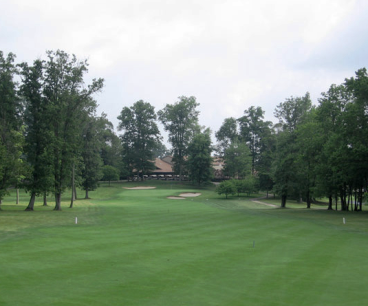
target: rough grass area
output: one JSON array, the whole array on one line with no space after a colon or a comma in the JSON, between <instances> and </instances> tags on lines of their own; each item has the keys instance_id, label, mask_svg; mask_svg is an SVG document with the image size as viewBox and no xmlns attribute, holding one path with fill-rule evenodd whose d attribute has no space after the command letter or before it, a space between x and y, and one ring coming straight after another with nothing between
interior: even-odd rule
<instances>
[{"instance_id":1,"label":"rough grass area","mask_svg":"<svg viewBox=\"0 0 368 306\"><path fill-rule=\"evenodd\" d=\"M15 193L5 199L0 216L0 305L110 305L317 305L363 305L368 297L366 289L368 266L366 259L368 255L368 213L352 213L330 212L319 209L280 209L252 202L248 197L234 197L228 200L216 194L213 187L197 188L188 184L149 181L142 183L134 182L134 186L156 186L151 190L127 190L133 183L106 184L96 191L90 193L91 200L76 200L74 209L69 209L69 194L64 197L61 212L53 211L51 199L48 207L43 207L40 198L34 212L24 212L29 197L22 192L20 205L15 205ZM178 201L168 200L167 196L177 196L184 192L200 192L201 196ZM346 217L346 225L341 221Z\"/></svg>"}]
</instances>

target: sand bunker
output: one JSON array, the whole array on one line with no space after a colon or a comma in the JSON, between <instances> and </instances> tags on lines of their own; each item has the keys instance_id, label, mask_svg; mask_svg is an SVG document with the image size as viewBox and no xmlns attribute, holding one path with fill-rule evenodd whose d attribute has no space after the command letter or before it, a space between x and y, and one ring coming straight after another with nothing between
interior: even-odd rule
<instances>
[{"instance_id":1,"label":"sand bunker","mask_svg":"<svg viewBox=\"0 0 368 306\"><path fill-rule=\"evenodd\" d=\"M141 186L142 187L135 187L127 188L129 187L124 187L124 189L137 190L145 190L150 189L154 189L157 187L147 187L149 186L145 187Z\"/></svg>"},{"instance_id":2,"label":"sand bunker","mask_svg":"<svg viewBox=\"0 0 368 306\"><path fill-rule=\"evenodd\" d=\"M178 196L182 197L196 197L201 195L201 193L183 193Z\"/></svg>"},{"instance_id":3,"label":"sand bunker","mask_svg":"<svg viewBox=\"0 0 368 306\"><path fill-rule=\"evenodd\" d=\"M183 193L178 196L171 196L166 198L171 199L181 200L184 199L188 197L196 197L202 194L200 193Z\"/></svg>"}]
</instances>

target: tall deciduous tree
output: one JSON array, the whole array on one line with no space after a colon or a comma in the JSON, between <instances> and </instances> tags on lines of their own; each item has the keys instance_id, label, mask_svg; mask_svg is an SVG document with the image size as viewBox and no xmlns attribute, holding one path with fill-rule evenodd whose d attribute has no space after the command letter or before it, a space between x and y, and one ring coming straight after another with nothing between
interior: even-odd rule
<instances>
[{"instance_id":1,"label":"tall deciduous tree","mask_svg":"<svg viewBox=\"0 0 368 306\"><path fill-rule=\"evenodd\" d=\"M250 150L252 158L252 174L256 174L256 167L260 157L262 146L262 142L263 138L267 136L272 125L272 123L268 121L264 121L264 112L261 107L257 107L251 106L249 109L244 111L244 116L238 119L240 126L240 130L241 140L245 142L248 146Z\"/></svg>"},{"instance_id":2,"label":"tall deciduous tree","mask_svg":"<svg viewBox=\"0 0 368 306\"><path fill-rule=\"evenodd\" d=\"M160 136L160 132L156 123L156 114L154 108L150 103L139 100L131 108L124 107L118 117L120 121L118 128L119 130L124 132L121 137L123 148L124 163L129 166L131 171L134 170L139 174L140 172L143 180L143 175L154 168L154 163L152 162L153 156L153 151Z\"/></svg>"},{"instance_id":3,"label":"tall deciduous tree","mask_svg":"<svg viewBox=\"0 0 368 306\"><path fill-rule=\"evenodd\" d=\"M231 117L225 119L220 128L215 134L218 144L216 149L218 153L221 157L223 157L226 150L231 144L239 139L239 137L238 124L237 119Z\"/></svg>"},{"instance_id":4,"label":"tall deciduous tree","mask_svg":"<svg viewBox=\"0 0 368 306\"><path fill-rule=\"evenodd\" d=\"M367 145L368 141L368 75L366 67L357 71L354 78L347 79L345 82L345 86L350 93L354 96L354 103L348 105L346 114L345 115L345 135L347 142L349 161L348 169L350 170L349 176L352 180L349 182L351 194L354 190L356 194L355 199L355 210L362 210L363 194L368 186L368 149Z\"/></svg>"},{"instance_id":5,"label":"tall deciduous tree","mask_svg":"<svg viewBox=\"0 0 368 306\"><path fill-rule=\"evenodd\" d=\"M279 119L279 123L281 128L277 135L277 142L274 162L273 167L273 175L275 182L275 190L281 197L281 207L285 207L287 198L290 193L298 193L297 176L298 170L295 163L298 156L298 150L296 142L296 135L295 131L297 127L305 121L312 106L309 93L308 93L303 97L292 97L283 102L278 105L274 113L275 117Z\"/></svg>"},{"instance_id":6,"label":"tall deciduous tree","mask_svg":"<svg viewBox=\"0 0 368 306\"><path fill-rule=\"evenodd\" d=\"M213 176L212 159L211 154L212 150L211 139L211 132L208 128L206 130L195 135L192 140L188 147L188 156L187 165L189 173L189 177L191 181L195 182L199 185L203 184L202 183L210 181Z\"/></svg>"},{"instance_id":7,"label":"tall deciduous tree","mask_svg":"<svg viewBox=\"0 0 368 306\"><path fill-rule=\"evenodd\" d=\"M321 195L329 198L329 209L332 210L333 198L336 203L339 192L342 185L339 182L339 177L345 177L340 175L344 168L341 163L341 160L337 162L337 157L340 156L341 151L346 145L343 140L343 114L348 103L352 103L353 96L346 89L346 87L342 85L336 85L332 84L327 92L322 93L322 96L319 100L319 105L317 108L316 117L322 131L321 134L323 144L316 169L317 177L316 192ZM340 152L339 155L335 153Z\"/></svg>"},{"instance_id":8,"label":"tall deciduous tree","mask_svg":"<svg viewBox=\"0 0 368 306\"><path fill-rule=\"evenodd\" d=\"M302 199L306 201L307 205L307 209L311 207L311 204L317 193L316 191L317 177L317 166L319 162L324 140L322 127L317 120L315 110L312 110L307 117L306 121L299 125L296 130L296 144L297 154L294 162L297 170L297 176L298 189Z\"/></svg>"},{"instance_id":9,"label":"tall deciduous tree","mask_svg":"<svg viewBox=\"0 0 368 306\"><path fill-rule=\"evenodd\" d=\"M53 161L51 144L53 140L52 127L52 119L50 115L51 105L49 100L45 99L43 92L44 86L44 62L40 60L35 60L32 67L25 63L20 64L21 68L22 84L20 90L25 106L24 120L26 127L26 136L25 153L28 165L32 168L26 180L25 188L30 192L31 197L26 210L33 210L36 196L41 195L53 190L54 185L52 164Z\"/></svg>"},{"instance_id":10,"label":"tall deciduous tree","mask_svg":"<svg viewBox=\"0 0 368 306\"><path fill-rule=\"evenodd\" d=\"M17 92L17 85L15 81L15 75L17 74L17 70L14 64L15 56L12 52L5 57L2 51L0 51L0 166L0 204L10 185L15 182L19 163L22 150L22 145L23 137L20 131L21 123L20 117L21 113L21 104Z\"/></svg>"},{"instance_id":11,"label":"tall deciduous tree","mask_svg":"<svg viewBox=\"0 0 368 306\"><path fill-rule=\"evenodd\" d=\"M259 179L259 186L260 190L266 191L268 196L268 192L272 190L274 185L274 181L272 175L272 165L274 157L276 146L276 135L273 127L265 131L267 132L263 133L263 137L262 137L260 154L257 167L257 175Z\"/></svg>"},{"instance_id":12,"label":"tall deciduous tree","mask_svg":"<svg viewBox=\"0 0 368 306\"><path fill-rule=\"evenodd\" d=\"M238 178L243 178L251 174L251 155L250 151L248 147L245 143L239 142L233 142L225 151L224 156L225 164L224 171L225 175L230 177L240 179Z\"/></svg>"},{"instance_id":13,"label":"tall deciduous tree","mask_svg":"<svg viewBox=\"0 0 368 306\"><path fill-rule=\"evenodd\" d=\"M83 160L82 179L82 189L85 190L85 198L88 199L89 197L89 191L95 190L98 186L98 181L102 178L103 174L102 169L103 162L100 153L104 141L103 137L105 129L109 122L107 120L104 116L100 117L90 117L88 118L84 128L82 138L82 142L81 155Z\"/></svg>"},{"instance_id":14,"label":"tall deciduous tree","mask_svg":"<svg viewBox=\"0 0 368 306\"><path fill-rule=\"evenodd\" d=\"M88 65L87 61L78 61L75 55L71 56L61 50L54 52L49 50L47 53L48 60L44 62L44 76L43 95L50 107L48 114L52 120L51 130L53 139L49 146L52 146L54 186L55 200L55 210L61 210L61 195L67 185L67 182L71 176L72 165L78 150L78 146L80 142L80 133L81 119L86 118L96 110L96 103L92 98L93 94L101 90L103 86L103 79L93 79L91 85L85 86L84 82L84 77L88 70Z\"/></svg>"},{"instance_id":15,"label":"tall deciduous tree","mask_svg":"<svg viewBox=\"0 0 368 306\"><path fill-rule=\"evenodd\" d=\"M171 143L173 150L174 171L179 174L181 179L184 169L188 146L193 136L195 131L198 131L198 117L199 113L196 109L200 104L196 102L196 98L192 96L191 97L179 96L179 101L174 104L167 104L166 107L158 112L159 119L163 123L165 131L169 132L169 142Z\"/></svg>"}]
</instances>

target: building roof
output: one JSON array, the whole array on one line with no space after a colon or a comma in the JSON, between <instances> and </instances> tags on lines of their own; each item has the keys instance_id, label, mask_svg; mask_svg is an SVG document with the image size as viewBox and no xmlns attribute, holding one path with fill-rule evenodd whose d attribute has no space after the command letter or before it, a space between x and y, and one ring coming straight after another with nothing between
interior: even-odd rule
<instances>
[{"instance_id":1,"label":"building roof","mask_svg":"<svg viewBox=\"0 0 368 306\"><path fill-rule=\"evenodd\" d=\"M171 156L166 156L162 158L161 159L161 160L171 165L173 165L172 159L174 158Z\"/></svg>"},{"instance_id":2,"label":"building roof","mask_svg":"<svg viewBox=\"0 0 368 306\"><path fill-rule=\"evenodd\" d=\"M173 173L173 171L172 166L168 163L158 158L156 158L155 161L155 165L156 169L151 172L153 173Z\"/></svg>"},{"instance_id":3,"label":"building roof","mask_svg":"<svg viewBox=\"0 0 368 306\"><path fill-rule=\"evenodd\" d=\"M174 174L173 168L172 157L173 156L166 156L162 158L156 158L154 162L156 169L151 172L153 174L163 174L161 173L170 174ZM213 158L213 160L212 167L216 170L222 170L224 166L224 162L223 159L219 158Z\"/></svg>"}]
</instances>

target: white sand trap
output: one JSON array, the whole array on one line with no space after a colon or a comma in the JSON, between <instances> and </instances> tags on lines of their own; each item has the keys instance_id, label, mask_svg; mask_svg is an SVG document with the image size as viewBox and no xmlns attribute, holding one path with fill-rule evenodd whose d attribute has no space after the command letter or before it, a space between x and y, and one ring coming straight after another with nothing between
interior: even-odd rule
<instances>
[{"instance_id":1,"label":"white sand trap","mask_svg":"<svg viewBox=\"0 0 368 306\"><path fill-rule=\"evenodd\" d=\"M124 189L137 190L143 190L152 189L156 189L156 187L147 187L149 186L145 187L141 186L142 187L135 187L127 188L129 187L124 187Z\"/></svg>"},{"instance_id":2,"label":"white sand trap","mask_svg":"<svg viewBox=\"0 0 368 306\"><path fill-rule=\"evenodd\" d=\"M183 193L178 196L182 197L196 197L201 195L201 193Z\"/></svg>"},{"instance_id":3,"label":"white sand trap","mask_svg":"<svg viewBox=\"0 0 368 306\"><path fill-rule=\"evenodd\" d=\"M170 196L166 198L170 199L181 200L186 199L183 197Z\"/></svg>"}]
</instances>

